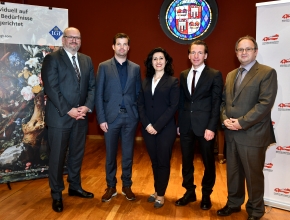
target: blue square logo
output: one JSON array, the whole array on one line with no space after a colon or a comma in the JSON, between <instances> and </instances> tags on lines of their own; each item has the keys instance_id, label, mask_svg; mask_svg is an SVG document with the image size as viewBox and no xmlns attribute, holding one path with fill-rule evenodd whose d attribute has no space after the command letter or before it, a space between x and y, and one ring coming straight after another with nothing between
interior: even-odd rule
<instances>
[{"instance_id":1,"label":"blue square logo","mask_svg":"<svg viewBox=\"0 0 290 220\"><path fill-rule=\"evenodd\" d=\"M56 26L49 32L52 36L53 38L54 36L55 40L59 40L57 39L63 35L63 32Z\"/></svg>"}]
</instances>

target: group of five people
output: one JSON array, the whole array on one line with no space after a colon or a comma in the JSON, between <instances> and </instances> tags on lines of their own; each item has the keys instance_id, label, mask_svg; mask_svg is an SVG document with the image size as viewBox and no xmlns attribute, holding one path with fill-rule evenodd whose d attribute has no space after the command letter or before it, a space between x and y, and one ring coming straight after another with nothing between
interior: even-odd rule
<instances>
[{"instance_id":1,"label":"group of five people","mask_svg":"<svg viewBox=\"0 0 290 220\"><path fill-rule=\"evenodd\" d=\"M262 218L264 211L264 183L263 170L266 149L270 144L276 142L271 121L271 111L277 92L277 76L275 70L256 61L258 47L254 38L247 36L238 39L235 48L236 54L241 66L229 73L224 87L221 72L204 64L209 54L207 44L201 40L193 41L188 50L188 57L192 66L180 74L180 80L173 76L172 58L167 51L159 47L151 50L145 61L146 78L141 82L140 66L127 59L127 55L130 48L130 37L122 32L115 35L112 47L114 51L114 57L100 64L95 78L94 68L90 57L78 52L81 44L81 35L78 29L71 27L65 29L62 40L63 48L45 56L42 69L42 79L47 97L45 118L48 131L48 144L50 148L49 169L49 182L53 201L52 207L55 212L63 212L62 192L64 188L62 173L67 146L69 150L67 162L69 187L68 192L69 196L77 196L85 198L93 198L95 194L82 190L80 174L84 151L88 120L86 116L96 105L97 120L104 133L106 148L106 175L107 189L101 200L107 202L117 195L116 185L117 157L118 144L120 138L122 151L122 193L129 200L135 200L135 195L132 191L132 169L135 132L140 119L142 126L142 133L152 165L155 191L146 200L153 203L155 208L161 208L164 204L164 198L170 175L170 161L176 134L180 135L182 158L182 185L186 190L184 196L175 202L175 206L183 206L197 200L195 192L193 159L195 142L198 143L204 166L204 173L202 181L202 195L200 209L209 210L212 205L210 197L216 180L214 149L214 139L220 119L224 127L227 146L227 168L228 200L225 207L216 212L222 217L240 211L245 198L245 179L247 184L248 196L246 207L250 220ZM175 114L178 109L178 123L175 122Z\"/></svg>"}]
</instances>

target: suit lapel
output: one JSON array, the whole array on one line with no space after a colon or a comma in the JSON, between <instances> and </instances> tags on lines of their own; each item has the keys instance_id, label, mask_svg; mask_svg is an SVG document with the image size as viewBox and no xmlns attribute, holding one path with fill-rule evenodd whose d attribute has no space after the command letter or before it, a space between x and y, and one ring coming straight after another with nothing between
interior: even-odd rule
<instances>
[{"instance_id":1,"label":"suit lapel","mask_svg":"<svg viewBox=\"0 0 290 220\"><path fill-rule=\"evenodd\" d=\"M198 92L198 88L205 82L206 82L207 78L208 67L206 65L205 67L201 73L201 74L198 81L196 85L196 88L195 88Z\"/></svg>"},{"instance_id":2,"label":"suit lapel","mask_svg":"<svg viewBox=\"0 0 290 220\"><path fill-rule=\"evenodd\" d=\"M124 90L125 92L127 90L129 85L129 81L133 78L133 72L134 74L133 68L132 64L131 66L129 60L127 60L127 73L128 75L126 83Z\"/></svg>"},{"instance_id":3,"label":"suit lapel","mask_svg":"<svg viewBox=\"0 0 290 220\"><path fill-rule=\"evenodd\" d=\"M189 69L185 71L184 76L184 77L179 80L181 80L183 81L179 83L182 83L184 85L185 91L185 95L190 99L191 99L191 95L188 89L187 80L187 79L190 69Z\"/></svg>"},{"instance_id":4,"label":"suit lapel","mask_svg":"<svg viewBox=\"0 0 290 220\"><path fill-rule=\"evenodd\" d=\"M204 92L202 91L200 91L200 89L201 85L205 83L208 79L208 72L209 70L207 66L205 66L205 67L201 73L201 74L196 85L193 96L192 97L193 101L195 99L200 92Z\"/></svg>"},{"instance_id":5,"label":"suit lapel","mask_svg":"<svg viewBox=\"0 0 290 220\"><path fill-rule=\"evenodd\" d=\"M117 78L119 83L118 82L119 87L121 90L122 92L122 88L120 79L116 65L114 58L111 59L111 64L112 70L114 77L116 77Z\"/></svg>"},{"instance_id":6,"label":"suit lapel","mask_svg":"<svg viewBox=\"0 0 290 220\"><path fill-rule=\"evenodd\" d=\"M251 79L257 74L258 70L258 63L257 61L245 76L240 86L239 87L238 91L237 91L235 96L234 99L238 96L247 84L250 83Z\"/></svg>"},{"instance_id":7,"label":"suit lapel","mask_svg":"<svg viewBox=\"0 0 290 220\"><path fill-rule=\"evenodd\" d=\"M168 77L169 76L164 74L161 78L155 89L154 95L157 89L158 91L161 87L162 89L162 87L167 81ZM152 80L151 83L152 85Z\"/></svg>"},{"instance_id":8,"label":"suit lapel","mask_svg":"<svg viewBox=\"0 0 290 220\"><path fill-rule=\"evenodd\" d=\"M69 57L65 51L63 50L65 49L60 49L60 52L62 59L68 68L70 73L68 74L73 74L73 77L76 83L79 85L78 80L76 75L75 70ZM82 72L81 73L82 75Z\"/></svg>"}]
</instances>

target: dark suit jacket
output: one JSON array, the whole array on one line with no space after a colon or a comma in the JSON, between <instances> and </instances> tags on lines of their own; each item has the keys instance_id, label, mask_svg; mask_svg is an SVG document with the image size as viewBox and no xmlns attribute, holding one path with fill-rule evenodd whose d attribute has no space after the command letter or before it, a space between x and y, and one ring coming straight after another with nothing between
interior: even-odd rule
<instances>
[{"instance_id":1,"label":"dark suit jacket","mask_svg":"<svg viewBox=\"0 0 290 220\"><path fill-rule=\"evenodd\" d=\"M228 129L225 129L225 133L226 141L233 141L233 139L240 144L248 146L265 147L275 142L275 138L271 118L271 109L275 100L277 92L277 76L276 72L273 68L260 64L256 62L246 75L234 97L234 83L238 70L236 69L228 73L223 95L223 101L221 107L221 120L223 121L228 118L237 118L240 124L243 129L236 131L232 131Z\"/></svg>"},{"instance_id":2,"label":"dark suit jacket","mask_svg":"<svg viewBox=\"0 0 290 220\"><path fill-rule=\"evenodd\" d=\"M112 58L99 64L98 70L96 78L96 97L95 101L97 116L98 123L100 124L104 122L111 123L115 120L118 115L120 107L122 103L122 99L124 99L124 103L129 116L138 120L137 102L137 98L140 91L141 85L140 66L128 60L127 68L128 76L124 91L122 89L120 80L114 58Z\"/></svg>"},{"instance_id":3,"label":"dark suit jacket","mask_svg":"<svg viewBox=\"0 0 290 220\"><path fill-rule=\"evenodd\" d=\"M59 128L70 128L75 121L75 119L70 117L67 113L74 107L85 106L92 110L94 106L95 85L94 74L94 68L90 57L80 53L77 53L81 75L81 80L79 84L73 65L64 49L59 49L58 51L48 54L44 59L42 69L42 78L44 85L44 91L47 97L45 117L45 121L48 126ZM87 116L86 119L79 122L84 125L87 125Z\"/></svg>"},{"instance_id":4,"label":"dark suit jacket","mask_svg":"<svg viewBox=\"0 0 290 220\"><path fill-rule=\"evenodd\" d=\"M142 83L142 88L138 100L138 108L141 122L144 128L145 128L151 123L155 130L159 133L161 132L163 128L170 125L176 127L174 116L178 106L179 94L178 79L174 77L164 74L157 85L155 89L154 95L152 95L152 78L145 78Z\"/></svg>"},{"instance_id":5,"label":"dark suit jacket","mask_svg":"<svg viewBox=\"0 0 290 220\"><path fill-rule=\"evenodd\" d=\"M219 120L221 99L223 84L222 75L220 71L211 68L206 65L197 83L193 96L190 95L187 84L187 78L190 68L180 73L180 90L179 111L178 124L180 133L187 133L191 127L196 136L203 136L206 129L216 132Z\"/></svg>"}]
</instances>

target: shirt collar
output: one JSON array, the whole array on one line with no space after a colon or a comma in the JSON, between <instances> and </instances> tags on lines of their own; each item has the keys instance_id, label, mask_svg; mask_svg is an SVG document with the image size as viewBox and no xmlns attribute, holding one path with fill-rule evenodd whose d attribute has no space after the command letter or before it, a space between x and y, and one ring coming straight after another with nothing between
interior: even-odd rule
<instances>
[{"instance_id":1,"label":"shirt collar","mask_svg":"<svg viewBox=\"0 0 290 220\"><path fill-rule=\"evenodd\" d=\"M205 66L204 62L201 66L196 69L195 70L193 66L192 66L190 71L196 70L198 73L201 73L205 67Z\"/></svg>"},{"instance_id":2,"label":"shirt collar","mask_svg":"<svg viewBox=\"0 0 290 220\"><path fill-rule=\"evenodd\" d=\"M121 66L127 66L127 62L128 63L126 58L126 62L125 60L122 64L119 63L115 57L114 58L115 64Z\"/></svg>"},{"instance_id":3,"label":"shirt collar","mask_svg":"<svg viewBox=\"0 0 290 220\"><path fill-rule=\"evenodd\" d=\"M253 61L245 66L242 66L241 64L240 68L244 68L247 72L251 69L256 62L256 60Z\"/></svg>"},{"instance_id":4,"label":"shirt collar","mask_svg":"<svg viewBox=\"0 0 290 220\"><path fill-rule=\"evenodd\" d=\"M77 60L77 53L74 55L73 55L68 51L63 48L64 50L67 54L70 59L72 59L72 56L75 56Z\"/></svg>"}]
</instances>

